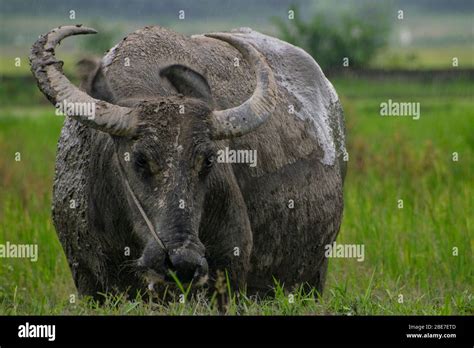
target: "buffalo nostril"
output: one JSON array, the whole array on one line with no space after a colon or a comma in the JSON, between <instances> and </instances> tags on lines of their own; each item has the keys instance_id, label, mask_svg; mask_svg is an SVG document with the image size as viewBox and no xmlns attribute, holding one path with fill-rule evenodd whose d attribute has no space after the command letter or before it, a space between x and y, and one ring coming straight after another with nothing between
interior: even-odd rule
<instances>
[{"instance_id":1,"label":"buffalo nostril","mask_svg":"<svg viewBox=\"0 0 474 348\"><path fill-rule=\"evenodd\" d=\"M174 272L181 283L188 283L194 280L197 282L201 280L207 276L208 270L208 265L206 259L197 254L193 252L185 252L170 256L171 265L170 270Z\"/></svg>"},{"instance_id":2,"label":"buffalo nostril","mask_svg":"<svg viewBox=\"0 0 474 348\"><path fill-rule=\"evenodd\" d=\"M208 272L208 264L205 258L203 257L202 257L199 262L199 264L195 271L194 275L194 279L198 279L198 278L207 276Z\"/></svg>"}]
</instances>

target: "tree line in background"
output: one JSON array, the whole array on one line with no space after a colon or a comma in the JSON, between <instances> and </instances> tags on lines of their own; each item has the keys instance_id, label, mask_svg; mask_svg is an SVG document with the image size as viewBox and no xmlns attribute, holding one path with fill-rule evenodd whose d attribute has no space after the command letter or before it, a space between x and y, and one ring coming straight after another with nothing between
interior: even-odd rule
<instances>
[{"instance_id":1,"label":"tree line in background","mask_svg":"<svg viewBox=\"0 0 474 348\"><path fill-rule=\"evenodd\" d=\"M376 54L378 50L385 46L388 42L390 30L390 22L386 20L387 16L386 9L380 6L362 6L356 11L347 11L332 13L315 13L306 20L301 18L299 6L291 6L288 11L289 18L272 17L272 21L277 29L278 35L282 40L289 42L304 49L315 58L318 63L324 70L338 68L344 65L352 67L366 67ZM92 40L85 40L83 44L84 49L95 54L101 54L106 50L113 46L116 37L114 31L106 28L97 21L91 26L99 30L100 34Z\"/></svg>"},{"instance_id":2,"label":"tree line in background","mask_svg":"<svg viewBox=\"0 0 474 348\"><path fill-rule=\"evenodd\" d=\"M436 12L448 11L452 12L461 11L472 12L474 8L474 0L388 0L384 1L364 0L317 1L313 0L201 0L197 1L183 0L162 0L158 1L146 0L103 0L99 2L92 0L70 0L66 1L54 0L0 0L0 12L2 16L38 15L48 17L63 16L73 9L79 10L82 18L89 15L95 19L92 26L101 33L92 40L85 40L82 44L85 51L100 55L112 46L122 33L114 25L116 18L125 18L129 20L149 18L155 16L154 23L165 25L162 18L174 18L181 9L186 10L188 20L199 22L213 20L223 21L238 18L251 18L259 23L270 21L278 37L304 49L313 56L323 69L333 69L348 66L358 68L368 66L380 49L388 45L394 11L401 8L413 14L412 10ZM293 18L287 18L289 11L293 11Z\"/></svg>"},{"instance_id":3,"label":"tree line in background","mask_svg":"<svg viewBox=\"0 0 474 348\"><path fill-rule=\"evenodd\" d=\"M387 45L391 26L388 17L387 8L380 6L366 6L358 7L357 11L346 11L334 13L316 13L307 20L302 20L298 7L291 7L295 10L289 10L289 20L284 20L277 17L273 17L273 22L277 26L280 38L304 49L311 54L323 69L331 69L343 66L358 67L364 67L368 65L379 49Z\"/></svg>"},{"instance_id":4,"label":"tree line in background","mask_svg":"<svg viewBox=\"0 0 474 348\"><path fill-rule=\"evenodd\" d=\"M106 15L128 19L158 16L165 14L173 14L182 9L188 10L197 19L204 17L214 17L227 18L239 15L255 18L273 14L275 10L287 8L292 4L306 8L322 7L329 8L351 7L355 8L363 4L403 7L407 9L414 8L424 11L437 12L457 12L474 11L474 1L469 0L358 0L239 0L117 0L15 0L0 0L0 13L4 15L25 14L48 15L62 13L71 9L81 9L89 16L94 16L103 11Z\"/></svg>"}]
</instances>

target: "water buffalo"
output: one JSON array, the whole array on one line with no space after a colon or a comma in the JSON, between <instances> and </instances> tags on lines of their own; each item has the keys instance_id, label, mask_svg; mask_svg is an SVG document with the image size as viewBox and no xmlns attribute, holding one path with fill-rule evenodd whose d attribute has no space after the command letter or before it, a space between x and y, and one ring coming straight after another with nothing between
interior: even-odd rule
<instances>
[{"instance_id":1,"label":"water buffalo","mask_svg":"<svg viewBox=\"0 0 474 348\"><path fill-rule=\"evenodd\" d=\"M62 62L55 58L55 47L67 36L96 33L93 29L77 25L59 27L40 37L32 48L30 59L31 68L40 89L51 102L67 114L58 144L53 195L53 220L80 294L96 296L98 292L141 290L172 282L171 270L181 282L196 285L214 282L218 270L226 270L232 287L254 293L265 293L274 286L274 278L288 287L304 283L322 292L327 268L324 246L335 241L342 219L345 141L343 113L337 94L313 58L302 49L244 27L227 33L185 36L158 26L148 26L127 36L99 61L90 61L87 77L79 89L62 73ZM255 152L257 161L251 165L245 161L219 160L221 151Z\"/></svg>"}]
</instances>

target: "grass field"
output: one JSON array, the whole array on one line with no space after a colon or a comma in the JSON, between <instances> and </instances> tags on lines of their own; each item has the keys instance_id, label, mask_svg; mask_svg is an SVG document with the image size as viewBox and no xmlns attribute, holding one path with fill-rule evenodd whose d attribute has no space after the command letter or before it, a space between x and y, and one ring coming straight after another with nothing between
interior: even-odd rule
<instances>
[{"instance_id":1,"label":"grass field","mask_svg":"<svg viewBox=\"0 0 474 348\"><path fill-rule=\"evenodd\" d=\"M324 295L319 300L295 290L285 292L277 284L275 299L256 302L243 296L239 302L231 301L228 310L229 314L334 314L353 315L376 314L474 314L472 271L473 257L473 182L472 178L474 139L473 127L474 107L471 82L428 83L396 81L378 82L335 79L334 84L341 97L345 110L348 136L349 166L345 187L345 208L343 224L337 242L365 244L365 260L359 263L354 259L331 259ZM158 304L141 300L129 301L122 297L108 297L105 306L100 306L87 299L78 299L71 304L71 296L76 293L66 261L52 225L50 214L52 181L56 146L62 121L50 106L27 105L20 108L7 101L0 111L0 243L39 244L39 257L37 262L21 259L2 259L0 263L0 314L217 314L216 300L189 298L183 303ZM419 120L406 117L379 117L379 105L388 99L421 103L421 116ZM16 152L21 153L21 161L15 161ZM403 209L398 208L399 199L403 199ZM458 161L453 161L453 152L458 153Z\"/></svg>"}]
</instances>

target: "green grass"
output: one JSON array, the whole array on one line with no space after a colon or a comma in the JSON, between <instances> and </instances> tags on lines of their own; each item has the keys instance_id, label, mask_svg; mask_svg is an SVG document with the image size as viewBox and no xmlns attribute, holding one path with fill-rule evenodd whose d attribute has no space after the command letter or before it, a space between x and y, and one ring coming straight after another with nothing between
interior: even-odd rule
<instances>
[{"instance_id":1,"label":"green grass","mask_svg":"<svg viewBox=\"0 0 474 348\"><path fill-rule=\"evenodd\" d=\"M473 182L472 178L474 137L471 124L474 117L471 82L466 81L437 83L394 81L379 82L338 79L333 81L345 108L348 137L349 167L345 187L345 209L342 227L337 242L342 243L359 243L365 245L365 260L359 263L354 259L331 259L324 295L318 300L298 289L283 290L279 284L275 284L275 298L259 301L231 293L228 314L334 314L353 315L376 314L473 314L472 256L473 240ZM217 314L216 296L199 298L189 295L185 302L174 301L162 303L138 299L131 301L121 296L108 296L102 307L90 299L76 299L75 303L70 303L70 296L76 293L63 251L57 239L50 217L51 192L56 144L63 119L54 115L52 107L8 107L0 108L0 243L38 243L40 259L35 263L22 259L0 259L0 314ZM419 120L379 116L379 104L389 98L395 100L421 102L421 116ZM21 152L21 162L14 162L15 152ZM452 161L452 152L459 153L459 162ZM397 208L397 199L403 199L404 209ZM458 256L452 255L455 247L459 249Z\"/></svg>"},{"instance_id":2,"label":"green grass","mask_svg":"<svg viewBox=\"0 0 474 348\"><path fill-rule=\"evenodd\" d=\"M474 46L465 44L446 44L441 47L437 46L419 46L397 47L392 46L382 51L376 56L371 64L371 67L387 69L395 68L410 69L453 69L453 59L455 56L458 60L458 68L463 69L474 68Z\"/></svg>"}]
</instances>

